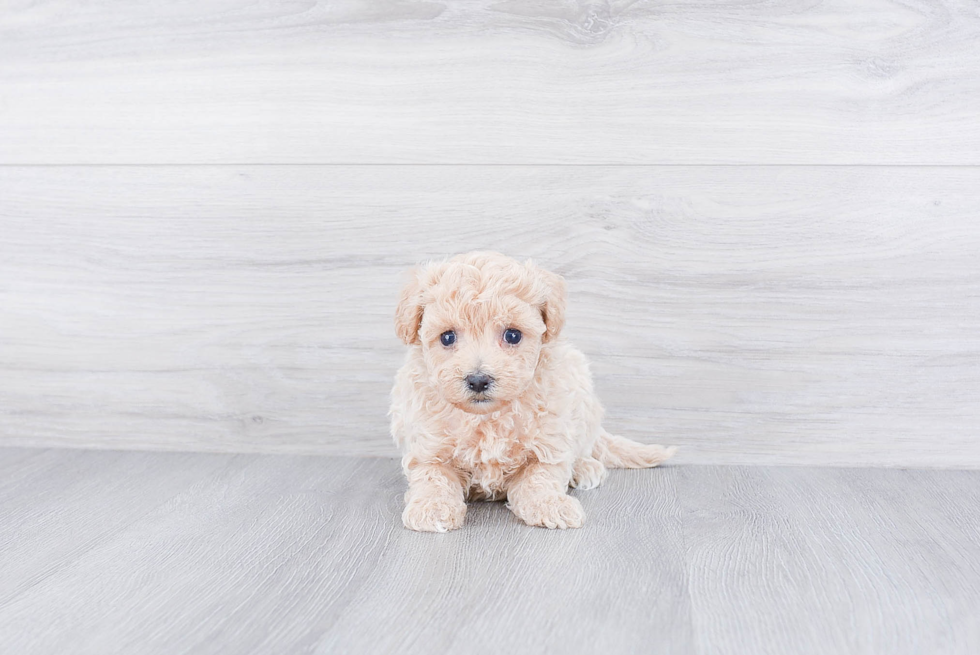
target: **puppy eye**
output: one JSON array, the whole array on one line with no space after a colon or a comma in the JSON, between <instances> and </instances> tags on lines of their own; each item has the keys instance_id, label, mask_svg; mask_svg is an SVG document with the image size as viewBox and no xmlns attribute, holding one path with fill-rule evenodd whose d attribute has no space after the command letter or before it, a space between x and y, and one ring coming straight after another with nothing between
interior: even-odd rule
<instances>
[{"instance_id":1,"label":"puppy eye","mask_svg":"<svg viewBox=\"0 0 980 655\"><path fill-rule=\"evenodd\" d=\"M453 345L456 341L456 335L454 331L450 330L443 332L440 336L440 338L442 345L448 347Z\"/></svg>"},{"instance_id":2,"label":"puppy eye","mask_svg":"<svg viewBox=\"0 0 980 655\"><path fill-rule=\"evenodd\" d=\"M512 328L507 328L504 333L504 338L505 342L509 344L514 345L518 344L521 340L522 334L519 330Z\"/></svg>"}]
</instances>

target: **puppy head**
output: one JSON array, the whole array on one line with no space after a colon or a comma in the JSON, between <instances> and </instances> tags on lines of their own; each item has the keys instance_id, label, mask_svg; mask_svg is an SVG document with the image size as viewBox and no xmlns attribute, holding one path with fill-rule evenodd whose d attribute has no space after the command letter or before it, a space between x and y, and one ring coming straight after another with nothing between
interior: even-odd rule
<instances>
[{"instance_id":1,"label":"puppy head","mask_svg":"<svg viewBox=\"0 0 980 655\"><path fill-rule=\"evenodd\" d=\"M564 323L566 292L564 279L529 262L521 263L496 253L474 252L427 265L415 271L403 290L396 312L396 333L406 344L420 346L430 381L444 399L463 411L480 414L496 411L522 394L533 380L541 348L558 336Z\"/></svg>"}]
</instances>

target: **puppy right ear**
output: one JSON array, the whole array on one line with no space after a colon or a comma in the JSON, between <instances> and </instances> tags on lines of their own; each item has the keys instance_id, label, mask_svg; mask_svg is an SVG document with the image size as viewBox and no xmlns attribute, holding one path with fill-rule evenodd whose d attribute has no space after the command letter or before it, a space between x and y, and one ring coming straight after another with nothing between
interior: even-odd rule
<instances>
[{"instance_id":1,"label":"puppy right ear","mask_svg":"<svg viewBox=\"0 0 980 655\"><path fill-rule=\"evenodd\" d=\"M542 269L538 270L548 290L541 310L546 327L546 331L542 338L543 342L548 342L557 338L565 323L565 316L567 300L567 286L564 278L559 275Z\"/></svg>"},{"instance_id":2,"label":"puppy right ear","mask_svg":"<svg viewBox=\"0 0 980 655\"><path fill-rule=\"evenodd\" d=\"M557 274L546 270L538 266L531 260L527 260L524 264L525 268L530 272L534 281L534 303L539 307L546 329L541 342L546 343L557 338L565 324L565 311L567 299L567 286L564 278Z\"/></svg>"},{"instance_id":3,"label":"puppy right ear","mask_svg":"<svg viewBox=\"0 0 980 655\"><path fill-rule=\"evenodd\" d=\"M410 278L403 288L395 311L395 327L397 336L407 345L420 344L419 331L423 315L422 292L422 287L419 281L419 269L410 271Z\"/></svg>"}]
</instances>

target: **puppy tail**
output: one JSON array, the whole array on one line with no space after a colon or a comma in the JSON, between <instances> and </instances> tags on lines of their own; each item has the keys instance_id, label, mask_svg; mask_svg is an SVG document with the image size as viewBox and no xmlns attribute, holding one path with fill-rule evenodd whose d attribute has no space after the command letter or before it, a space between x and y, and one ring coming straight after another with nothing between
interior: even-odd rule
<instances>
[{"instance_id":1,"label":"puppy tail","mask_svg":"<svg viewBox=\"0 0 980 655\"><path fill-rule=\"evenodd\" d=\"M677 450L676 446L667 447L660 445L638 443L617 435L611 435L603 429L594 447L593 456L609 468L646 468L655 467L671 457Z\"/></svg>"}]
</instances>

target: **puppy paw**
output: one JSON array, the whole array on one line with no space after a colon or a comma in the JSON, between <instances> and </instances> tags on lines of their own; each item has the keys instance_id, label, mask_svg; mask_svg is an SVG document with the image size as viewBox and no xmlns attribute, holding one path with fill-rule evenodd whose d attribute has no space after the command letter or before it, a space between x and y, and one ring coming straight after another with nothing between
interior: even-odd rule
<instances>
[{"instance_id":1,"label":"puppy paw","mask_svg":"<svg viewBox=\"0 0 980 655\"><path fill-rule=\"evenodd\" d=\"M572 487L582 490L588 490L598 487L604 480L607 474L607 470L601 462L593 458L582 458L575 462L571 484Z\"/></svg>"},{"instance_id":2,"label":"puppy paw","mask_svg":"<svg viewBox=\"0 0 980 655\"><path fill-rule=\"evenodd\" d=\"M522 520L528 525L556 529L579 528L584 524L585 512L580 503L576 498L563 494L548 494L526 499L519 503L510 505L510 509Z\"/></svg>"},{"instance_id":3,"label":"puppy paw","mask_svg":"<svg viewBox=\"0 0 980 655\"><path fill-rule=\"evenodd\" d=\"M406 528L417 531L430 532L445 532L460 528L463 524L466 511L466 504L458 499L437 496L433 497L415 497L408 502L402 515L403 524Z\"/></svg>"}]
</instances>

